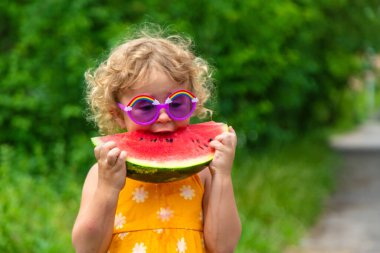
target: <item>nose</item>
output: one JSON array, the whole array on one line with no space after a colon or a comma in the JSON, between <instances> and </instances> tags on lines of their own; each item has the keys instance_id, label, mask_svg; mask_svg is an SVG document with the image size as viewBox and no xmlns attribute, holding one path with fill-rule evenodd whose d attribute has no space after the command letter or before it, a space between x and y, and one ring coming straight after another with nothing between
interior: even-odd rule
<instances>
[{"instance_id":1,"label":"nose","mask_svg":"<svg viewBox=\"0 0 380 253\"><path fill-rule=\"evenodd\" d=\"M156 122L163 123L165 123L171 121L171 119L167 113L165 109L166 108L161 108L163 109L160 109L159 113L159 117L158 117Z\"/></svg>"}]
</instances>

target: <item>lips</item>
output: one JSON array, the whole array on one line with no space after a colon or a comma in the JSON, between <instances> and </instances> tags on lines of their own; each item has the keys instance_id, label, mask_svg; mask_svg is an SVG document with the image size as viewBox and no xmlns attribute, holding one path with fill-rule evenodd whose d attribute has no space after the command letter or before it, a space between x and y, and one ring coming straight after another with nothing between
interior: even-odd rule
<instances>
[{"instance_id":1,"label":"lips","mask_svg":"<svg viewBox=\"0 0 380 253\"><path fill-rule=\"evenodd\" d=\"M174 132L174 130L162 129L153 131L151 132L162 134Z\"/></svg>"},{"instance_id":2,"label":"lips","mask_svg":"<svg viewBox=\"0 0 380 253\"><path fill-rule=\"evenodd\" d=\"M157 133L166 133L173 132L177 129L173 126L165 125L155 124L152 129L152 132Z\"/></svg>"}]
</instances>

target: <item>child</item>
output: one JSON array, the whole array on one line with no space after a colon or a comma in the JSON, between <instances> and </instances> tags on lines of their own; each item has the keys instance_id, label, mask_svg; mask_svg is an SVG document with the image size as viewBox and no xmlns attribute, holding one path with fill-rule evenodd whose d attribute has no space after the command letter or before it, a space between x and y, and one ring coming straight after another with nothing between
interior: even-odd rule
<instances>
[{"instance_id":1,"label":"child","mask_svg":"<svg viewBox=\"0 0 380 253\"><path fill-rule=\"evenodd\" d=\"M124 151L120 151L112 141L96 147L94 152L97 162L90 170L84 183L80 208L72 233L72 242L77 253L92 252L130 252L134 253L157 252L233 252L241 233L241 226L234 197L231 173L237 140L234 130L230 127L229 132L219 135L209 144L216 150L214 158L210 165L199 173L179 181L158 184L141 182L126 178L126 166L125 161L128 154ZM88 102L93 113L93 118L103 134L112 134L121 130L128 131L144 130L156 133L174 131L189 124L190 116L208 113L203 103L209 98L211 77L207 63L201 58L194 56L190 48L191 42L178 36L163 37L160 33L150 34L142 32L133 38L116 47L99 67L86 73ZM197 103L191 103L186 96L181 96L169 106L157 108L156 104L147 104L146 100L139 100L132 106L127 106L131 100L142 94L150 96L163 105L169 96L179 90L185 90L197 98Z\"/></svg>"}]
</instances>

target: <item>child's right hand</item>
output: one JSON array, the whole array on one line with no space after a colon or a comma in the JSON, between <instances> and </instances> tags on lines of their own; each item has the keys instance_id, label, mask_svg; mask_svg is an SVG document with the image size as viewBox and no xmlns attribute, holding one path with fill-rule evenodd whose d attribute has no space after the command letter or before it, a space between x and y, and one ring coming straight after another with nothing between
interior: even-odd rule
<instances>
[{"instance_id":1,"label":"child's right hand","mask_svg":"<svg viewBox=\"0 0 380 253\"><path fill-rule=\"evenodd\" d=\"M114 189L120 191L124 186L126 178L126 164L125 162L127 154L126 151L122 151L117 147L115 142L107 142L94 148L94 151L98 166L98 187L105 187L108 189Z\"/></svg>"}]
</instances>

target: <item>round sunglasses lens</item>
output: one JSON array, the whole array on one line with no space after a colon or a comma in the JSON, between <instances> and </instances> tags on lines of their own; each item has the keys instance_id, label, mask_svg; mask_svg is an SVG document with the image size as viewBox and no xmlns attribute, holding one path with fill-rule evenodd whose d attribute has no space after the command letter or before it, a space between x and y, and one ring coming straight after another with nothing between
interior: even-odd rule
<instances>
[{"instance_id":1,"label":"round sunglasses lens","mask_svg":"<svg viewBox=\"0 0 380 253\"><path fill-rule=\"evenodd\" d=\"M183 119L189 116L193 110L193 104L190 97L186 95L179 95L175 97L169 105L169 109L170 113L174 118L179 119Z\"/></svg>"},{"instance_id":2,"label":"round sunglasses lens","mask_svg":"<svg viewBox=\"0 0 380 253\"><path fill-rule=\"evenodd\" d=\"M137 122L142 123L146 123L154 119L156 115L157 111L156 106L151 103L153 102L145 100L141 100L134 104L131 111L130 112L130 116Z\"/></svg>"}]
</instances>

